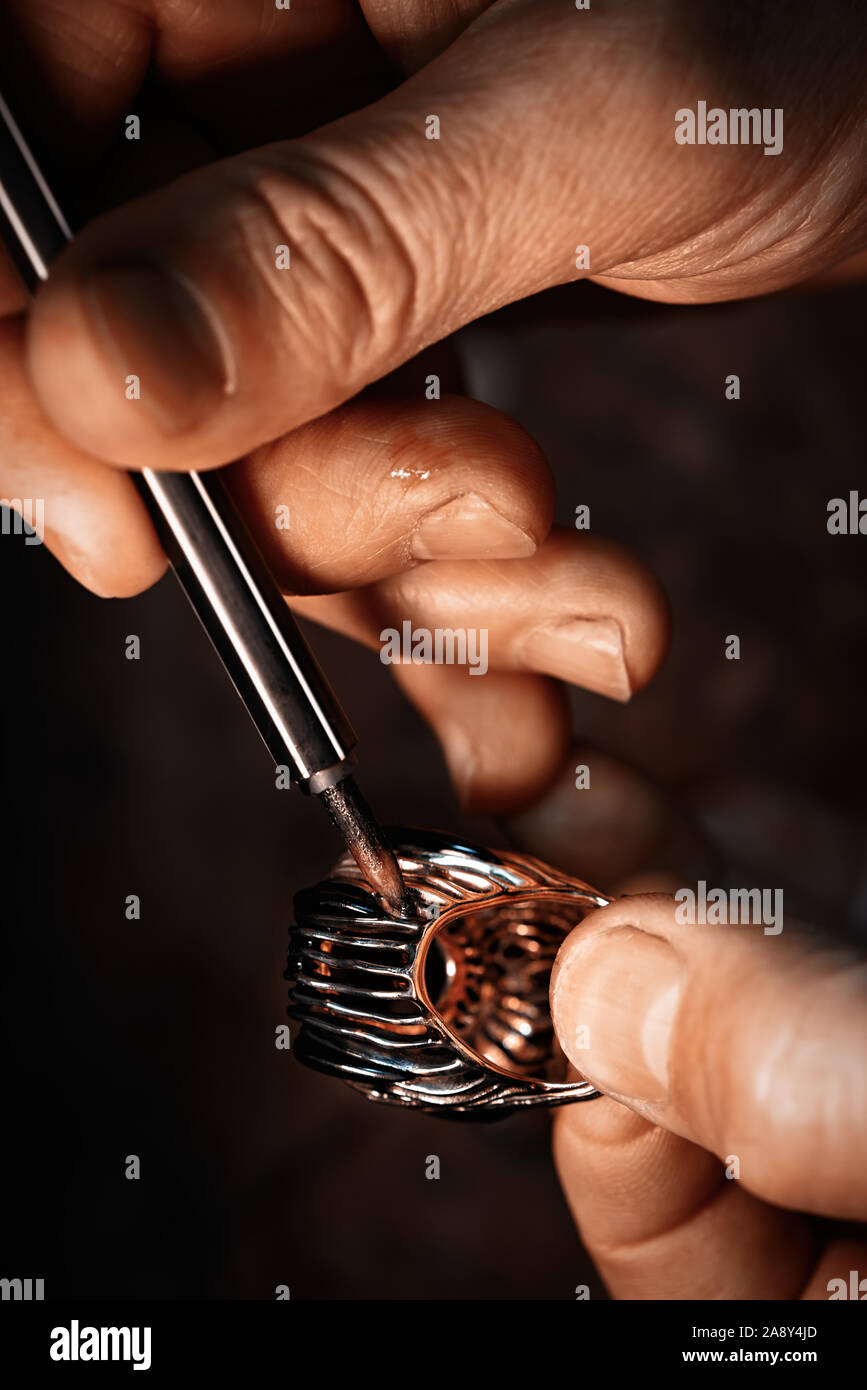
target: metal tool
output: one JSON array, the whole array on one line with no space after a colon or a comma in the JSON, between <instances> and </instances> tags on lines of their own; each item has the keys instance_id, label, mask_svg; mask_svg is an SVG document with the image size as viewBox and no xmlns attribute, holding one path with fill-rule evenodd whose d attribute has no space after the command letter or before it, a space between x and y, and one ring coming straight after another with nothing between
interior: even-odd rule
<instances>
[{"instance_id":1,"label":"metal tool","mask_svg":"<svg viewBox=\"0 0 867 1390\"><path fill-rule=\"evenodd\" d=\"M395 858L353 778L355 734L295 622L252 536L238 513L219 473L160 473L147 469L132 475L178 579L278 767L286 765L302 791L321 800L368 881L397 915L411 915L412 907ZM50 265L74 235L11 112L0 95L0 232L30 291L48 277Z\"/></svg>"}]
</instances>

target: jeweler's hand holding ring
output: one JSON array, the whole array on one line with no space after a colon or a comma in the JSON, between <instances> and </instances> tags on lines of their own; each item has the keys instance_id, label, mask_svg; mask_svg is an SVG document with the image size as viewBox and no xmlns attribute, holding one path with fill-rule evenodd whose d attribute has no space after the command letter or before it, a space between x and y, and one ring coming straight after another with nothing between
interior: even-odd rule
<instances>
[{"instance_id":1,"label":"jeweler's hand holding ring","mask_svg":"<svg viewBox=\"0 0 867 1390\"><path fill-rule=\"evenodd\" d=\"M611 1294L623 1298L708 1299L864 1298L867 1287L867 1178L867 959L862 951L789 921L772 925L690 925L672 894L708 871L707 849L688 831L685 814L608 759L599 781L612 815L606 849L604 827L596 823L598 852L582 852L580 816L571 816L575 833L569 850L561 811L566 784L521 819L522 841L535 852L604 880L607 868L624 873L630 853L641 857L650 836L678 847L688 871L638 875L625 884L628 894L584 919L561 948L552 978L552 1013L557 1039L576 1070L606 1094L590 1104L563 1107L555 1118L554 1149L560 1180L583 1238ZM622 796L632 805L630 828L617 838Z\"/></svg>"}]
</instances>

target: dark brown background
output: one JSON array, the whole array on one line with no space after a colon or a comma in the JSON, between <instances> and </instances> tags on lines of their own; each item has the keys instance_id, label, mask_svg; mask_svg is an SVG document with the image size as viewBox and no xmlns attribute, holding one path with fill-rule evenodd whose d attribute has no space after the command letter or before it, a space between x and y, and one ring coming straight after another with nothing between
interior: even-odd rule
<instances>
[{"instance_id":1,"label":"dark brown background","mask_svg":"<svg viewBox=\"0 0 867 1390\"><path fill-rule=\"evenodd\" d=\"M171 577L134 602L102 602L76 587L42 549L2 537L6 839L3 1000L2 1276L45 1277L47 1296L271 1298L281 1282L298 1298L572 1298L579 1282L602 1295L560 1196L548 1156L548 1119L536 1114L493 1126L463 1126L371 1106L339 1083L306 1072L272 1043L285 1006L284 953L293 890L326 872L338 847L314 807L274 787L270 764ZM673 602L674 648L660 679L627 709L576 693L575 729L634 761L691 801L733 862L787 891L787 905L828 923L856 925L867 916L867 858L863 825L867 537L829 537L826 501L863 483L863 290L697 309L649 308L583 285L536 303L537 317L509 310L462 336L471 392L511 412L541 441L558 475L560 519L568 524L578 502L591 505L593 530L629 542L657 571ZM431 825L499 843L498 827L460 816L435 743L371 654L311 628L317 651L359 730L366 791L383 819ZM723 660L725 634L742 636L742 661ZM724 401L724 376L741 375L742 401ZM124 897L141 895L142 921L125 920ZM124 1180L124 1159L141 1156L142 1180ZM124 638L141 636L142 660L125 660ZM428 1154L441 1156L441 1181L424 1179Z\"/></svg>"}]
</instances>

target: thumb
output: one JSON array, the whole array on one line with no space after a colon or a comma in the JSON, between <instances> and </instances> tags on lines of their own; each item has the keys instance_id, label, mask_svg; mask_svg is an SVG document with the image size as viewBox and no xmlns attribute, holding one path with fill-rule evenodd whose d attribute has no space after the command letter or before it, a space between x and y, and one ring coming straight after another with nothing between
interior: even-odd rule
<instances>
[{"instance_id":1,"label":"thumb","mask_svg":"<svg viewBox=\"0 0 867 1390\"><path fill-rule=\"evenodd\" d=\"M867 1076L863 1064L867 1022L867 964L853 952L797 934L792 928L766 936L760 926L680 925L673 900L660 894L622 898L596 914L565 941L552 974L552 1010L558 1038L570 1061L599 1088L657 1124L733 1163L745 1188L770 1202L830 1216L867 1217Z\"/></svg>"},{"instance_id":2,"label":"thumb","mask_svg":"<svg viewBox=\"0 0 867 1390\"><path fill-rule=\"evenodd\" d=\"M85 451L127 465L190 468L222 463L325 412L459 326L506 303L585 274L646 277L697 275L724 257L715 230L722 219L739 257L759 256L765 289L774 245L805 224L803 199L788 200L822 132L810 135L800 155L797 129L779 159L764 160L762 148L685 147L674 139L674 112L696 85L695 64L716 62L716 35L678 37L691 5L619 5L592 17L558 0L520 2L488 9L448 50L383 100L300 140L275 144L190 174L161 191L98 219L64 255L34 306L29 341L30 372L43 406L56 425ZM824 188L821 214L810 202L810 224L825 255L833 254L833 190ZM780 106L779 84L761 74L760 105ZM823 106L843 99L838 81Z\"/></svg>"}]
</instances>

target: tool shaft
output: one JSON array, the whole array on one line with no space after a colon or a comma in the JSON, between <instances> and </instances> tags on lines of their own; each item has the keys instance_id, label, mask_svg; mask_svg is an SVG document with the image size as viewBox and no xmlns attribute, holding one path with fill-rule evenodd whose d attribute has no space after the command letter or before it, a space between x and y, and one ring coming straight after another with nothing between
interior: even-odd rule
<instances>
[{"instance_id":1,"label":"tool shaft","mask_svg":"<svg viewBox=\"0 0 867 1390\"><path fill-rule=\"evenodd\" d=\"M350 770L355 736L289 610L260 553L218 473L195 474L144 472L134 477L179 580L277 765L287 765L306 791L317 793Z\"/></svg>"},{"instance_id":2,"label":"tool shaft","mask_svg":"<svg viewBox=\"0 0 867 1390\"><path fill-rule=\"evenodd\" d=\"M356 736L317 664L221 478L215 473L159 473L147 468L134 479L177 576L277 765L286 765L305 791L316 793L348 774ZM9 108L0 95L0 230L30 290L47 278L50 266L72 237L72 231Z\"/></svg>"},{"instance_id":3,"label":"tool shaft","mask_svg":"<svg viewBox=\"0 0 867 1390\"><path fill-rule=\"evenodd\" d=\"M394 911L407 911L410 905L397 863L350 773L355 734L297 626L261 554L218 473L159 473L147 468L133 477L176 574L277 765L286 765L304 791L319 797L363 871ZM9 108L0 95L0 233L30 290L46 279L51 265L73 236L70 227Z\"/></svg>"}]
</instances>

